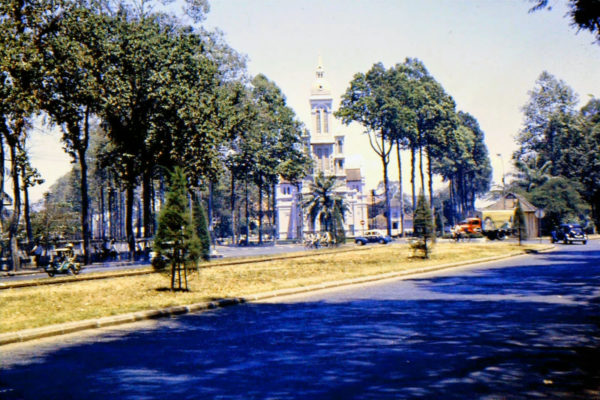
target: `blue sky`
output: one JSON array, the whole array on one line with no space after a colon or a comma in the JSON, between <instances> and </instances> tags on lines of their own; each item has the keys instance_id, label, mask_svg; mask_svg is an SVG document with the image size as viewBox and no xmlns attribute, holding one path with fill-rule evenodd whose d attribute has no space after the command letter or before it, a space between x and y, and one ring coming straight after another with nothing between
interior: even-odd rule
<instances>
[{"instance_id":1,"label":"blue sky","mask_svg":"<svg viewBox=\"0 0 600 400\"><path fill-rule=\"evenodd\" d=\"M409 57L420 59L456 102L459 110L468 112L477 118L485 134L494 170L494 180L499 182L502 171L500 158L495 154L502 154L507 172L511 153L515 148L514 137L521 127L522 119L521 107L527 102L528 94L541 72L546 70L572 87L580 96L582 102L587 102L590 94L600 98L600 45L594 44L592 35L572 28L562 1L555 1L553 10L528 13L531 4L524 0L422 0L418 1L384 0L355 1L345 0L213 0L204 27L221 29L229 46L248 56L248 70L251 75L263 73L281 88L300 120L308 121L309 111L308 96L318 58L321 54L336 105L355 72L365 72L377 61L388 67ZM361 166L366 175L368 188L374 187L381 178L381 166L371 150L360 126L354 125L348 127L337 125L337 131L346 134L347 163L351 166ZM34 134L32 144L36 165L50 182L69 169L67 156L63 156L55 135ZM390 176L397 177L397 172L393 169Z\"/></svg>"}]
</instances>

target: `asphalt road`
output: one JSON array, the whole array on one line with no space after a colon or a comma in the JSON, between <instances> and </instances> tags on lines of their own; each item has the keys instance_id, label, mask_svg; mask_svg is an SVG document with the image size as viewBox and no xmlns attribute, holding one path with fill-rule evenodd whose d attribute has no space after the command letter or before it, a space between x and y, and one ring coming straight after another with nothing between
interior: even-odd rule
<instances>
[{"instance_id":1,"label":"asphalt road","mask_svg":"<svg viewBox=\"0 0 600 400\"><path fill-rule=\"evenodd\" d=\"M219 257L225 258L240 257L261 256L283 254L293 252L305 251L306 249L303 245L293 244L281 244L275 246L271 245L242 247L232 246L217 246L217 253ZM90 265L84 266L80 273L83 274L99 272L103 272L129 270L139 268L145 268L151 265L147 262L127 263L119 261L112 261L114 262L97 263ZM0 282L12 282L35 279L48 278L48 275L44 272L38 272L41 270L30 270L27 274L7 275L0 276ZM56 275L58 277L67 275Z\"/></svg>"},{"instance_id":2,"label":"asphalt road","mask_svg":"<svg viewBox=\"0 0 600 400\"><path fill-rule=\"evenodd\" d=\"M556 252L515 258L450 272L286 298L174 318L17 345L4 346L1 350L0 398L13 399L439 399L600 399L600 241L593 241L585 245L560 245Z\"/></svg>"}]
</instances>

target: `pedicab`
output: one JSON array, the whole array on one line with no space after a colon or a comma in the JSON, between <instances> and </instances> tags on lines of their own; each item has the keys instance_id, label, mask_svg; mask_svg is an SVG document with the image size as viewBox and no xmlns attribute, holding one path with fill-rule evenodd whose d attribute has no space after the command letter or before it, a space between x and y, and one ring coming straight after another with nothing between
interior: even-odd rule
<instances>
[{"instance_id":1,"label":"pedicab","mask_svg":"<svg viewBox=\"0 0 600 400\"><path fill-rule=\"evenodd\" d=\"M77 275L81 269L81 264L76 261L76 257L73 250L73 245L70 244L62 248L57 248L53 250L51 260L48 266L45 267L45 272L51 277L58 274L67 274L71 273Z\"/></svg>"}]
</instances>

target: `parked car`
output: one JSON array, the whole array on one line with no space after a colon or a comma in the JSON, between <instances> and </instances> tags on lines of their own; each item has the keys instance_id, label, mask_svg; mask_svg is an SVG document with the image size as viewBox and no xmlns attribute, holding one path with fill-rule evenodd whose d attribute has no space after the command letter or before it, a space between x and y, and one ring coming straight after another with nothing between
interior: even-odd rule
<instances>
[{"instance_id":1,"label":"parked car","mask_svg":"<svg viewBox=\"0 0 600 400\"><path fill-rule=\"evenodd\" d=\"M366 231L364 235L355 237L355 243L361 245L365 245L368 243L377 243L386 244L392 241L388 235L384 235L377 231Z\"/></svg>"},{"instance_id":2,"label":"parked car","mask_svg":"<svg viewBox=\"0 0 600 400\"><path fill-rule=\"evenodd\" d=\"M562 240L564 244L576 242L578 241L585 245L587 243L588 237L580 225L576 224L561 224L554 229L551 234L552 238L552 244Z\"/></svg>"}]
</instances>

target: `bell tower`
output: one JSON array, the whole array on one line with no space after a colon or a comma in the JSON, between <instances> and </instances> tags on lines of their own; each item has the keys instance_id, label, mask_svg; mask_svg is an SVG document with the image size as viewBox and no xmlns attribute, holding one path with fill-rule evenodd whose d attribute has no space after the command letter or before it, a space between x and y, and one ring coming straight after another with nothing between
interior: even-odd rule
<instances>
[{"instance_id":1,"label":"bell tower","mask_svg":"<svg viewBox=\"0 0 600 400\"><path fill-rule=\"evenodd\" d=\"M325 72L320 55L315 73L315 79L311 87L310 96L309 100L311 109L311 153L315 162L316 168L316 172L322 172L326 175L335 175L342 179L345 175L344 168L345 158L343 154L344 140L344 135L335 135L335 120L333 116L333 99L329 83L325 78Z\"/></svg>"}]
</instances>

